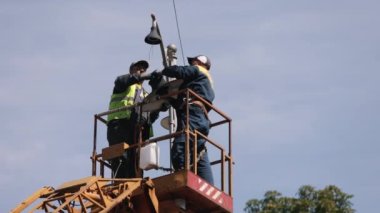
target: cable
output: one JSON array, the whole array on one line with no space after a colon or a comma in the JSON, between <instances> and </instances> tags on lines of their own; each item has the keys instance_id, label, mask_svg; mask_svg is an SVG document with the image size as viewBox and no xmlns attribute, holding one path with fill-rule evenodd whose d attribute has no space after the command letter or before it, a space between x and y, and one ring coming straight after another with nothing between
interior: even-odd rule
<instances>
[{"instance_id":1,"label":"cable","mask_svg":"<svg viewBox=\"0 0 380 213\"><path fill-rule=\"evenodd\" d=\"M114 179L117 175L120 167L122 163L122 159L119 159L119 164L116 170L113 175L114 175L113 177Z\"/></svg>"},{"instance_id":2,"label":"cable","mask_svg":"<svg viewBox=\"0 0 380 213\"><path fill-rule=\"evenodd\" d=\"M173 0L173 4L175 15L176 22L178 35L179 37L181 52L183 60L183 65L185 65L185 61L183 49L181 36L180 33L179 24L177 14L175 3L175 0Z\"/></svg>"}]
</instances>

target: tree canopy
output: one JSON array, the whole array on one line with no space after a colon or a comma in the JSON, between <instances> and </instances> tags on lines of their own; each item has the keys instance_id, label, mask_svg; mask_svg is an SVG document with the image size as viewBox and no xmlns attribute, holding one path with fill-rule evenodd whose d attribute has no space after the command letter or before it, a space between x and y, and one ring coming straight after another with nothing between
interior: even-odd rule
<instances>
[{"instance_id":1,"label":"tree canopy","mask_svg":"<svg viewBox=\"0 0 380 213\"><path fill-rule=\"evenodd\" d=\"M251 199L246 203L245 212L250 213L352 213L356 211L352 208L352 204L350 200L354 196L343 192L337 186L330 185L321 190L316 190L313 186L305 185L300 187L295 197L284 197L280 192L274 191L267 191L264 196L264 198L260 200L256 199Z\"/></svg>"}]
</instances>

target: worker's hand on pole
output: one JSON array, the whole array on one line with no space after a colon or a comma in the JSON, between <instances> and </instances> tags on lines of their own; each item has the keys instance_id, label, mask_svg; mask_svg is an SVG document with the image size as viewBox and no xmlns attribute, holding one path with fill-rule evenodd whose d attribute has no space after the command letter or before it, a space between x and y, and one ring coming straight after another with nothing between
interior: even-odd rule
<instances>
[{"instance_id":1,"label":"worker's hand on pole","mask_svg":"<svg viewBox=\"0 0 380 213\"><path fill-rule=\"evenodd\" d=\"M156 90L157 89L161 86L167 82L163 79L162 74L163 73L156 70L151 73L151 77L149 83L150 87L151 85L152 90Z\"/></svg>"},{"instance_id":2,"label":"worker's hand on pole","mask_svg":"<svg viewBox=\"0 0 380 213\"><path fill-rule=\"evenodd\" d=\"M151 77L153 77L150 79L160 79L162 76L162 71L155 70L151 73Z\"/></svg>"}]
</instances>

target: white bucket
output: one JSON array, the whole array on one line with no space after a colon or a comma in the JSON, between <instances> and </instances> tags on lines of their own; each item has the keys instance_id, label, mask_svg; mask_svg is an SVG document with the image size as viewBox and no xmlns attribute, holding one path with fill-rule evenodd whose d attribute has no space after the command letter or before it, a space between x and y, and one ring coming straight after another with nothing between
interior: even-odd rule
<instances>
[{"instance_id":1,"label":"white bucket","mask_svg":"<svg viewBox=\"0 0 380 213\"><path fill-rule=\"evenodd\" d=\"M159 164L159 146L156 144L158 143L151 143L143 147L141 147L140 152L140 165L139 165L141 169L146 170L154 169L158 168Z\"/></svg>"}]
</instances>

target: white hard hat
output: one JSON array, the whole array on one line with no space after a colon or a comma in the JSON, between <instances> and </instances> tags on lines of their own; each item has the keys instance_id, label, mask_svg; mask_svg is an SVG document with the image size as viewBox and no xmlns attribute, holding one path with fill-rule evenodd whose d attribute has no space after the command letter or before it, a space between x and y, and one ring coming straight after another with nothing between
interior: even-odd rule
<instances>
[{"instance_id":1,"label":"white hard hat","mask_svg":"<svg viewBox=\"0 0 380 213\"><path fill-rule=\"evenodd\" d=\"M197 55L199 56L191 57L187 57L189 65L190 64L192 64L192 61L197 60L199 61L206 66L207 69L209 70L211 66L211 62L209 58L207 56L203 55Z\"/></svg>"}]
</instances>

